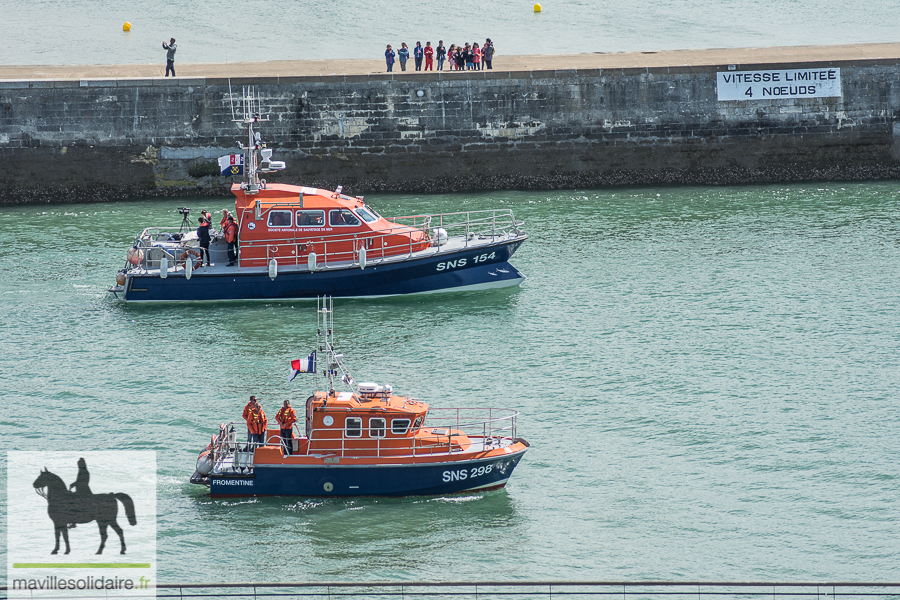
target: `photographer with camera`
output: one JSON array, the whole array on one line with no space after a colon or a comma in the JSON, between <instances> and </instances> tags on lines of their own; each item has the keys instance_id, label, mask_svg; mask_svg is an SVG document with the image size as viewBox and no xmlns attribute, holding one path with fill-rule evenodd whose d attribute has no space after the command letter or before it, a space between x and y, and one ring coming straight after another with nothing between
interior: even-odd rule
<instances>
[{"instance_id":1,"label":"photographer with camera","mask_svg":"<svg viewBox=\"0 0 900 600\"><path fill-rule=\"evenodd\" d=\"M210 230L210 224L206 217L199 217L199 226L197 229L197 233L199 241L200 251L200 263L202 266L205 257L207 266L215 266L210 261L210 257L209 248L211 239Z\"/></svg>"},{"instance_id":2,"label":"photographer with camera","mask_svg":"<svg viewBox=\"0 0 900 600\"><path fill-rule=\"evenodd\" d=\"M175 38L171 38L169 44L162 42L162 48L167 51L167 59L165 77L168 77L170 72L174 78L175 76L174 59L177 48L175 41Z\"/></svg>"}]
</instances>

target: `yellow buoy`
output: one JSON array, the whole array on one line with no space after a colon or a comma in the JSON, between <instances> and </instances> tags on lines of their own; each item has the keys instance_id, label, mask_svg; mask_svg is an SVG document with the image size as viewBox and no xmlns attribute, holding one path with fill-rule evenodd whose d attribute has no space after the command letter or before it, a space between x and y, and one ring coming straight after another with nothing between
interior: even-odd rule
<instances>
[{"instance_id":1,"label":"yellow buoy","mask_svg":"<svg viewBox=\"0 0 900 600\"><path fill-rule=\"evenodd\" d=\"M125 22L123 25L123 31L127 32L130 31L131 27L131 23L129 22Z\"/></svg>"},{"instance_id":2,"label":"yellow buoy","mask_svg":"<svg viewBox=\"0 0 900 600\"><path fill-rule=\"evenodd\" d=\"M542 8L540 3L535 3L534 6L534 12L536 13L541 12Z\"/></svg>"}]
</instances>

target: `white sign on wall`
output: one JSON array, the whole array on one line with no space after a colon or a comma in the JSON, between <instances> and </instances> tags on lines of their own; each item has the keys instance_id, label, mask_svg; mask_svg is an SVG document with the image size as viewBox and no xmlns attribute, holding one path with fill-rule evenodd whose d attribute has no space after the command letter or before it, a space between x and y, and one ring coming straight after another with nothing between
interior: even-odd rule
<instances>
[{"instance_id":1,"label":"white sign on wall","mask_svg":"<svg viewBox=\"0 0 900 600\"><path fill-rule=\"evenodd\" d=\"M783 98L821 98L842 96L840 73L840 68L812 68L808 69L779 69L759 71L735 71L717 72L717 93L719 101L732 101L767 100Z\"/></svg>"}]
</instances>

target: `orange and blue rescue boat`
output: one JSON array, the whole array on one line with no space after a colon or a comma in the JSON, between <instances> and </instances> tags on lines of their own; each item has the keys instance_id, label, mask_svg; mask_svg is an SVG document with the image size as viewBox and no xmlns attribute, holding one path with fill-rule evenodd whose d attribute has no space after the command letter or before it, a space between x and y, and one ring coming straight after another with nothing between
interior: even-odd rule
<instances>
[{"instance_id":1,"label":"orange and blue rescue boat","mask_svg":"<svg viewBox=\"0 0 900 600\"><path fill-rule=\"evenodd\" d=\"M289 496L321 497L336 496L397 496L436 495L491 490L504 487L530 444L517 436L517 412L509 409L487 408L432 408L420 399L395 394L389 385L356 382L334 348L332 301L318 301L317 349L303 361L301 368L324 376L328 391L316 391L305 400L305 418L294 425L291 438L282 438L280 429L267 429L264 442L253 444L243 439L247 428L243 423L222 424L198 459L191 482L208 486L212 497ZM337 392L336 383L348 389Z\"/></svg>"},{"instance_id":2,"label":"orange and blue rescue boat","mask_svg":"<svg viewBox=\"0 0 900 600\"><path fill-rule=\"evenodd\" d=\"M227 156L222 173L242 174L242 182L231 185L235 199L234 216L238 230L236 258L232 261L224 235L213 231L208 260L201 261L200 242L189 218L190 208L180 208L183 219L177 227L145 227L126 252L126 265L116 274L116 285L108 289L119 299L130 302L165 302L170 301L310 299L325 295L336 297L371 297L517 286L525 277L508 261L527 237L511 210L502 209L384 218L361 197L344 195L340 186L333 190L267 182L262 176L285 168L284 162L272 160L273 150L262 143L254 125L265 120L251 94L244 92L244 118L237 120L246 130L246 143L240 143L241 153Z\"/></svg>"}]
</instances>

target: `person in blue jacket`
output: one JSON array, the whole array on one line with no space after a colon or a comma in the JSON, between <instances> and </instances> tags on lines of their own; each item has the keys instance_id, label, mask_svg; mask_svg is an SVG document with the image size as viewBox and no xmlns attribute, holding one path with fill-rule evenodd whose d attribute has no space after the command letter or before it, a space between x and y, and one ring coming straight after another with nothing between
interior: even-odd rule
<instances>
[{"instance_id":1,"label":"person in blue jacket","mask_svg":"<svg viewBox=\"0 0 900 600\"><path fill-rule=\"evenodd\" d=\"M421 44L418 40L414 49L415 69L417 71L421 71L422 67L423 53L424 50Z\"/></svg>"},{"instance_id":2,"label":"person in blue jacket","mask_svg":"<svg viewBox=\"0 0 900 600\"><path fill-rule=\"evenodd\" d=\"M395 61L395 54L390 44L388 44L386 48L385 55L386 62L387 68L387 72L392 72L392 68Z\"/></svg>"},{"instance_id":3,"label":"person in blue jacket","mask_svg":"<svg viewBox=\"0 0 900 600\"><path fill-rule=\"evenodd\" d=\"M436 51L436 57L439 71L443 69L443 64L447 54L446 48L445 48L442 40L439 41Z\"/></svg>"},{"instance_id":4,"label":"person in blue jacket","mask_svg":"<svg viewBox=\"0 0 900 600\"><path fill-rule=\"evenodd\" d=\"M401 67L401 71L406 71L406 63L409 57L409 50L406 43L402 43L399 51L398 49L398 58Z\"/></svg>"}]
</instances>

